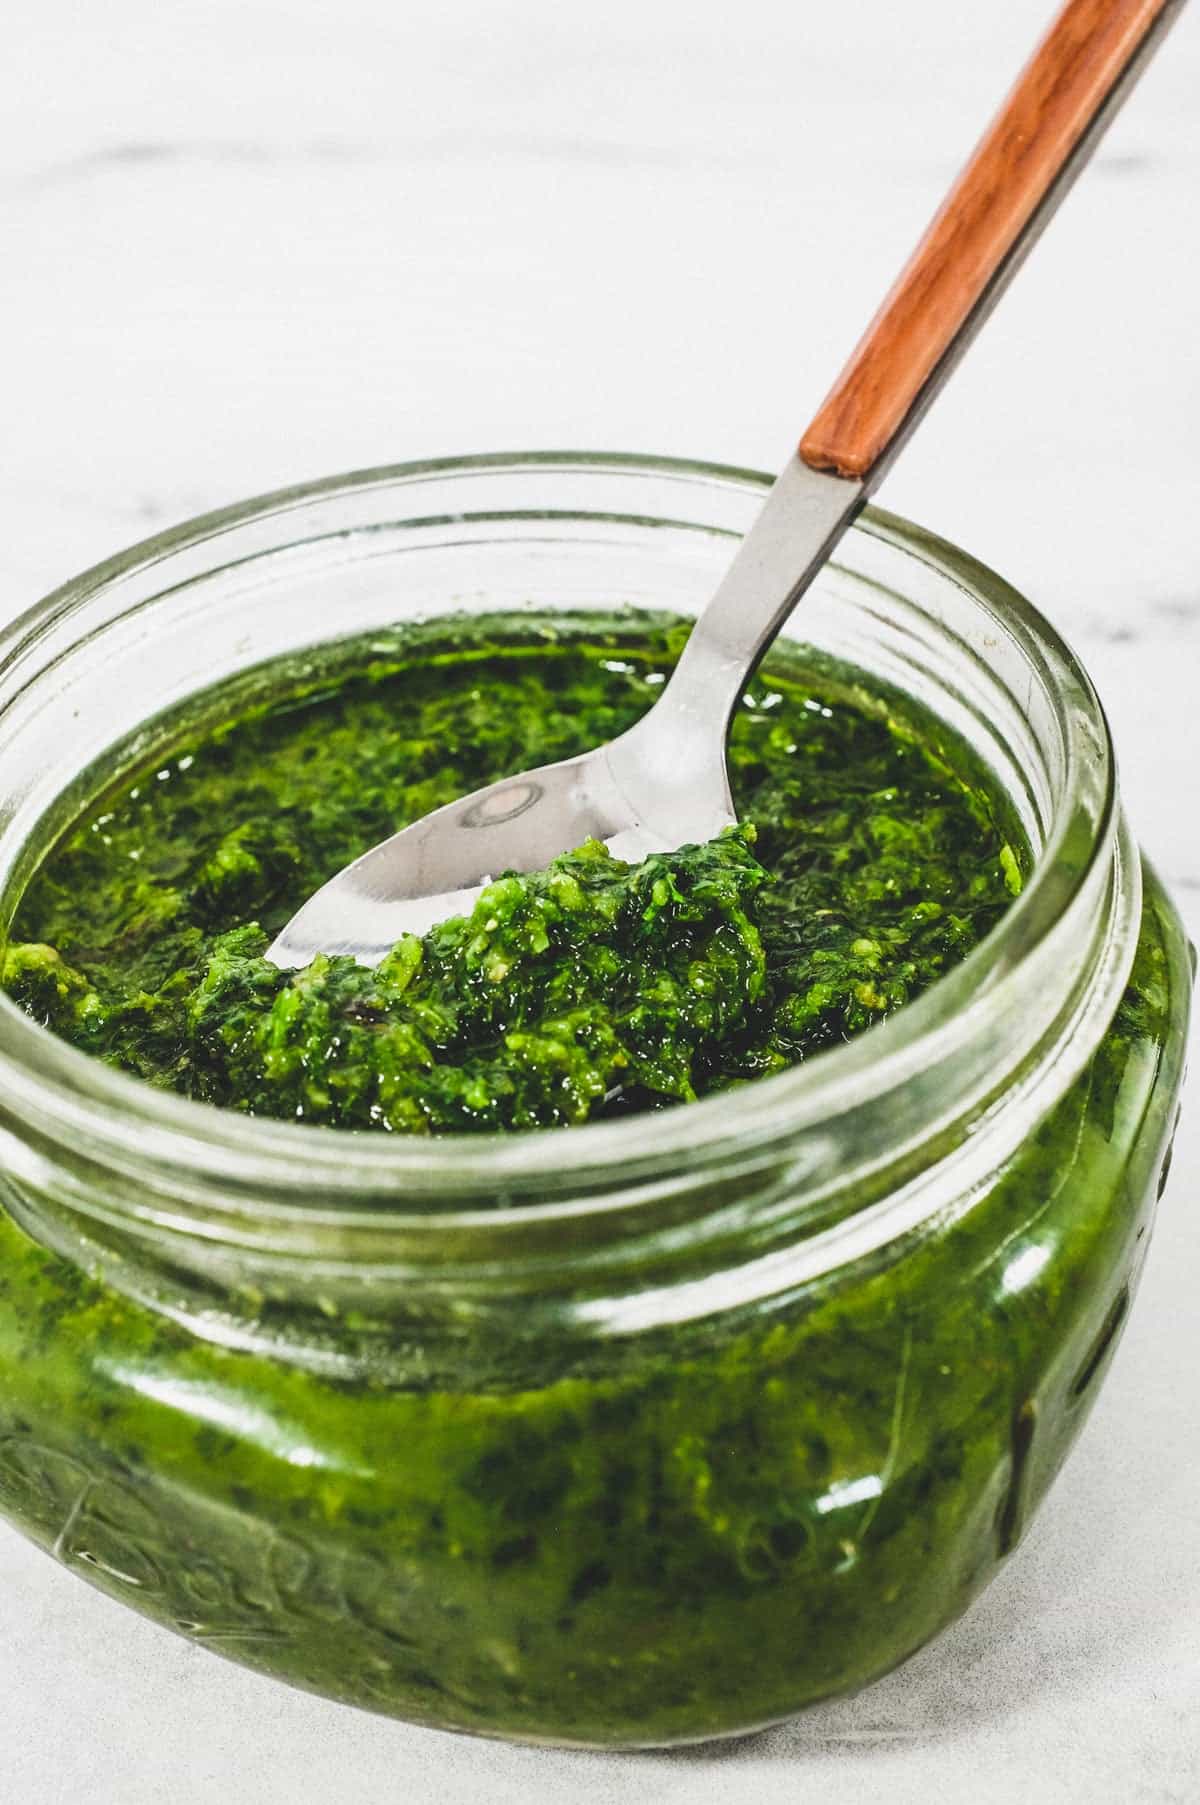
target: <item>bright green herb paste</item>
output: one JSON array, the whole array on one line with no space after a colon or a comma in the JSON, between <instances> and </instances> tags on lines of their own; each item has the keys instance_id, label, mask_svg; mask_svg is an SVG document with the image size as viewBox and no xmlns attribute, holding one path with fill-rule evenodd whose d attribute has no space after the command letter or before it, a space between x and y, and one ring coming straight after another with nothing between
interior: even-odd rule
<instances>
[{"instance_id":1,"label":"bright green herb paste","mask_svg":"<svg viewBox=\"0 0 1200 1805\"><path fill-rule=\"evenodd\" d=\"M1176 1106L1189 982L1179 922L1151 878L1130 989L1090 1066L962 1213L816 1282L737 1302L760 1203L773 1208L795 1188L788 1158L722 1191L746 1208L746 1243L731 1241L719 1306L660 1315L630 1334L543 1327L523 1294L497 1319L387 1284L352 1308L299 1291L286 1264L273 1290L201 1285L169 1263L124 1286L74 1242L64 1258L40 1179L0 1184L0 1509L75 1572L206 1646L329 1696L445 1727L604 1744L665 1742L746 1728L886 1672L962 1610L1013 1546L1077 1432L1123 1319ZM292 682L286 707L247 695L151 769L122 780L52 856L21 907L7 978L14 995L62 1035L155 1084L230 1107L371 1129L527 1127L674 1103L802 1059L880 1019L965 954L1002 911L1019 867L954 749L833 673L770 664L737 715L730 760L746 832L631 872L584 848L548 876L501 886L480 916L398 951L378 975L333 963L287 978L262 965L261 947L313 885L396 825L491 777L591 744L627 725L658 692L677 641L671 626L489 625L348 655L320 684ZM595 1284L569 1259L551 1285Z\"/></svg>"},{"instance_id":2,"label":"bright green herb paste","mask_svg":"<svg viewBox=\"0 0 1200 1805\"><path fill-rule=\"evenodd\" d=\"M591 746L628 726L655 700L678 645L678 630L491 624L387 656L197 740L106 802L52 858L22 906L7 959L6 986L30 1011L75 1044L152 1082L212 1103L272 1116L411 1133L546 1127L686 1100L786 1067L881 1019L963 957L997 919L1019 875L983 799L912 728L832 679L815 683L780 660L747 693L731 734L731 772L743 827L709 844L626 867L595 843L566 854L546 873L494 882L470 915L401 942L376 971L322 957L300 975L280 973L261 956L271 937L311 890L375 840L482 782Z\"/></svg>"}]
</instances>

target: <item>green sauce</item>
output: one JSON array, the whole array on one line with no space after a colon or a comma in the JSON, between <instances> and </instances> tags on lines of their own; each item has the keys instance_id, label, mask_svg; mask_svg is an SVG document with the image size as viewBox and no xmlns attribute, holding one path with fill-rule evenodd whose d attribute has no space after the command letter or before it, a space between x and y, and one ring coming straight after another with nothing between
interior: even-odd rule
<instances>
[{"instance_id":1,"label":"green sauce","mask_svg":"<svg viewBox=\"0 0 1200 1805\"><path fill-rule=\"evenodd\" d=\"M886 1672L964 1608L1015 1544L1085 1416L1135 1282L1178 1089L1189 977L1179 924L1151 878L1131 987L1091 1066L967 1208L817 1283L619 1336L541 1331L516 1298L504 1334L448 1307L424 1317L395 1286L353 1313L291 1294L186 1293L167 1267L164 1307L152 1307L41 1243L42 1179L12 1181L0 1212L0 1510L93 1583L209 1647L328 1696L440 1726L607 1744L708 1736L749 1727ZM1003 909L1017 862L970 773L933 730L838 676L773 662L752 688L733 728L730 763L741 816L757 830L629 872L585 848L548 877L501 885L485 916L402 949L381 975L331 963L294 979L262 967L263 940L320 880L377 838L470 785L592 743L626 726L660 689L677 633L617 623L601 635L563 626L385 647L279 702L247 704L111 794L52 856L22 905L11 990L61 1034L147 1080L225 1106L391 1130L540 1125L672 1104L811 1056L904 1003L976 942ZM742 1194L748 1226L792 1187L786 1154Z\"/></svg>"},{"instance_id":2,"label":"green sauce","mask_svg":"<svg viewBox=\"0 0 1200 1805\"><path fill-rule=\"evenodd\" d=\"M627 727L656 700L679 643L679 628L596 630L583 620L533 628L495 620L344 668L316 693L298 693L185 746L104 803L51 858L21 907L4 975L11 994L71 1042L152 1082L212 1103L264 1115L410 1133L548 1127L684 1101L789 1066L885 1017L963 956L998 918L1018 877L1016 856L995 827L985 799L906 721L832 676L816 682L782 657L747 692L731 733L731 772L742 830L630 868L593 843L564 856L546 873L492 883L469 916L402 942L376 971L324 957L299 975L281 973L262 958L270 938L316 885L379 838L481 783L591 746Z\"/></svg>"}]
</instances>

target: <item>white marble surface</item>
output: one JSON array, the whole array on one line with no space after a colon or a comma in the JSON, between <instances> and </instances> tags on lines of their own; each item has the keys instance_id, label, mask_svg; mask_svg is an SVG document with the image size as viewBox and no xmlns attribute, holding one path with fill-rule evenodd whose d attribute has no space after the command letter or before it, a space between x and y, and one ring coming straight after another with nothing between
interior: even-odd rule
<instances>
[{"instance_id":1,"label":"white marble surface","mask_svg":"<svg viewBox=\"0 0 1200 1805\"><path fill-rule=\"evenodd\" d=\"M79 567L173 519L298 478L429 453L516 446L624 447L776 466L1049 9L1049 3L719 0L459 0L451 7L392 0L105 0L6 0L0 90L0 317L5 431L0 436L0 609L15 612ZM881 1686L743 1744L681 1755L610 1758L538 1753L415 1731L325 1705L244 1673L139 1621L0 1530L0 1799L31 1805L309 1801L740 1802L1200 1801L1200 1109L1192 1102L1141 1298L1103 1398L1045 1514L995 1586L956 1629ZM1111 710L1134 817L1200 937L1200 444L1199 19L1193 8L888 487L884 500L975 550L1042 603L1086 657Z\"/></svg>"}]
</instances>

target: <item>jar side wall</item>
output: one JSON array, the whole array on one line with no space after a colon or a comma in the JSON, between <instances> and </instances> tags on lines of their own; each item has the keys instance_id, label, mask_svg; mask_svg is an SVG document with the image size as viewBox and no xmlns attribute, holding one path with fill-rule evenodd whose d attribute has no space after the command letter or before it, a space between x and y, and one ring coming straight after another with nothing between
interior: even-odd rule
<instances>
[{"instance_id":1,"label":"jar side wall","mask_svg":"<svg viewBox=\"0 0 1200 1805\"><path fill-rule=\"evenodd\" d=\"M519 1393L341 1384L212 1345L130 1305L0 1221L0 1508L75 1571L209 1647L335 1697L431 1724L602 1745L665 1742L741 1729L877 1677L960 1612L1013 1546L1089 1410L1139 1270L1179 1088L1190 976L1179 923L1151 880L1133 987L1096 1060L970 1211L876 1264L809 1286L786 1312L748 1313L705 1341L634 1337L620 1369L563 1371Z\"/></svg>"}]
</instances>

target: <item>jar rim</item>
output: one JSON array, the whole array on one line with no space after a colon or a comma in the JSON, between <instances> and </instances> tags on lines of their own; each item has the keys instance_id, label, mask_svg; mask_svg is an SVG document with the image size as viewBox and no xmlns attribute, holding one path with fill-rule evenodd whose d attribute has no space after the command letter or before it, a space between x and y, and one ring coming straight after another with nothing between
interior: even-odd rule
<instances>
[{"instance_id":1,"label":"jar rim","mask_svg":"<svg viewBox=\"0 0 1200 1805\"><path fill-rule=\"evenodd\" d=\"M980 1029L981 996L998 975L1019 966L1044 941L1115 841L1115 770L1109 729L1093 687L1074 654L1040 613L996 573L938 536L873 506L852 529L907 553L979 600L1003 621L1056 700L1066 749L1064 780L1035 869L996 926L965 960L891 1018L800 1066L653 1116L650 1135L641 1117L535 1133L393 1137L251 1117L163 1092L65 1043L0 995L0 1078L11 1113L54 1121L62 1138L111 1159L118 1146L136 1145L137 1161L191 1173L199 1183L250 1192L266 1190L295 1220L327 1218L368 1203L374 1223L476 1223L486 1212L452 1207L455 1197L553 1188L557 1196L522 1205L521 1216L619 1207L630 1199L626 1186L672 1168L730 1157L818 1128L831 1114L866 1105L921 1072L935 1046L940 1060ZM349 496L379 485L486 471L560 470L660 474L764 492L773 479L762 472L690 459L598 452L491 452L379 466L283 488L191 519L119 552L54 591L0 633L0 673L37 643L38 638L116 580L247 524L320 500ZM608 1198L577 1201L589 1176L618 1169L625 1183ZM411 1205L414 1188L434 1202L434 1212ZM258 1196L242 1195L239 1210L263 1209ZM1087 845L1079 844L1082 817L1094 823Z\"/></svg>"}]
</instances>

